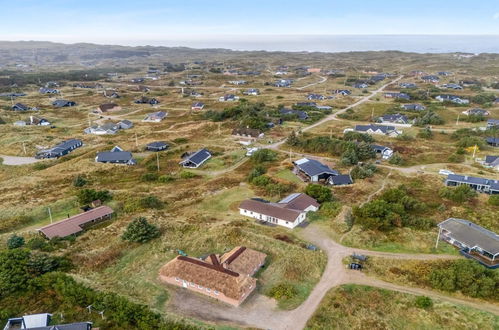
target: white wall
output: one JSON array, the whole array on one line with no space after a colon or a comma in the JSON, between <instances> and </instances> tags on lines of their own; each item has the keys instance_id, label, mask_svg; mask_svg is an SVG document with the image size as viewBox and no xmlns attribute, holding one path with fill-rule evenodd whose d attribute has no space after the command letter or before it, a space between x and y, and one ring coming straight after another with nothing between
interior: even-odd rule
<instances>
[{"instance_id":1,"label":"white wall","mask_svg":"<svg viewBox=\"0 0 499 330\"><path fill-rule=\"evenodd\" d=\"M268 221L267 219L267 215L261 214L256 212L243 209L240 209L240 214L245 216L254 218L260 220L286 227L292 229L305 220L306 217L306 213L301 213L297 219L293 222L288 221L280 219L277 219L277 222Z\"/></svg>"}]
</instances>

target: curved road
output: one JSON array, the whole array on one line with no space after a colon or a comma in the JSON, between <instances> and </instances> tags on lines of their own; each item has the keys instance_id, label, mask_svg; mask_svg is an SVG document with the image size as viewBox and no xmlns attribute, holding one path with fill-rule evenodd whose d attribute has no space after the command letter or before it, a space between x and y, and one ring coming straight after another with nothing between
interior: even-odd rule
<instances>
[{"instance_id":1,"label":"curved road","mask_svg":"<svg viewBox=\"0 0 499 330\"><path fill-rule=\"evenodd\" d=\"M0 158L3 159L3 165L12 165L10 166L23 165L32 164L41 161L41 159L37 159L33 157L22 157L14 156L0 155Z\"/></svg>"}]
</instances>

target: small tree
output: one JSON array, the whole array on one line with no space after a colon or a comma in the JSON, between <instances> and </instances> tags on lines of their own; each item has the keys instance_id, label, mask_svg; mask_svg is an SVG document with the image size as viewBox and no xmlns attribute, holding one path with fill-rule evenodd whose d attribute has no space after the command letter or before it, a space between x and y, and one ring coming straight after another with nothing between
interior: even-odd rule
<instances>
[{"instance_id":1,"label":"small tree","mask_svg":"<svg viewBox=\"0 0 499 330\"><path fill-rule=\"evenodd\" d=\"M84 177L80 175L77 175L73 181L73 185L76 187L81 187L85 186L88 182L88 180Z\"/></svg>"},{"instance_id":2,"label":"small tree","mask_svg":"<svg viewBox=\"0 0 499 330\"><path fill-rule=\"evenodd\" d=\"M25 244L25 242L24 238L15 234L11 236L10 237L7 242L7 247L10 249L15 249L21 247Z\"/></svg>"},{"instance_id":3,"label":"small tree","mask_svg":"<svg viewBox=\"0 0 499 330\"><path fill-rule=\"evenodd\" d=\"M152 195L141 198L139 201L139 203L142 208L149 209L162 209L164 206L164 202L160 200L160 199L153 195Z\"/></svg>"},{"instance_id":4,"label":"small tree","mask_svg":"<svg viewBox=\"0 0 499 330\"><path fill-rule=\"evenodd\" d=\"M305 193L311 197L315 199L320 203L328 202L333 200L333 196L331 190L328 188L324 186L317 184L309 184L306 188Z\"/></svg>"},{"instance_id":5,"label":"small tree","mask_svg":"<svg viewBox=\"0 0 499 330\"><path fill-rule=\"evenodd\" d=\"M431 298L426 296L418 296L415 301L415 305L419 308L429 308L433 306L433 302Z\"/></svg>"},{"instance_id":6,"label":"small tree","mask_svg":"<svg viewBox=\"0 0 499 330\"><path fill-rule=\"evenodd\" d=\"M258 164L261 163L273 161L277 158L277 154L275 151L268 149L260 149L253 153L251 157L252 161Z\"/></svg>"},{"instance_id":7,"label":"small tree","mask_svg":"<svg viewBox=\"0 0 499 330\"><path fill-rule=\"evenodd\" d=\"M144 217L140 217L134 219L127 227L123 235L122 234L122 239L128 241L133 242L144 243L149 241L159 236L160 233L158 228L150 223Z\"/></svg>"},{"instance_id":8,"label":"small tree","mask_svg":"<svg viewBox=\"0 0 499 330\"><path fill-rule=\"evenodd\" d=\"M93 189L81 189L83 190L78 191L77 196L79 203L82 205L88 204L92 202L92 201L99 200L103 202L107 201L111 199L111 196L108 190L97 191Z\"/></svg>"}]
</instances>

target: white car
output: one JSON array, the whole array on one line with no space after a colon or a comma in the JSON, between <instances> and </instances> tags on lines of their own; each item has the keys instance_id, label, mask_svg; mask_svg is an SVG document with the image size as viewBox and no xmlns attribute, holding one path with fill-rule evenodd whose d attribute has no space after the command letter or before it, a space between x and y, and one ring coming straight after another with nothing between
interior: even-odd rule
<instances>
[{"instance_id":1,"label":"white car","mask_svg":"<svg viewBox=\"0 0 499 330\"><path fill-rule=\"evenodd\" d=\"M442 175L451 175L455 174L455 173L449 170L441 169L440 171L439 169L439 174Z\"/></svg>"},{"instance_id":2,"label":"white car","mask_svg":"<svg viewBox=\"0 0 499 330\"><path fill-rule=\"evenodd\" d=\"M258 150L260 149L255 147L253 148L247 148L247 151L246 156L250 157L250 156L254 155L252 154Z\"/></svg>"}]
</instances>

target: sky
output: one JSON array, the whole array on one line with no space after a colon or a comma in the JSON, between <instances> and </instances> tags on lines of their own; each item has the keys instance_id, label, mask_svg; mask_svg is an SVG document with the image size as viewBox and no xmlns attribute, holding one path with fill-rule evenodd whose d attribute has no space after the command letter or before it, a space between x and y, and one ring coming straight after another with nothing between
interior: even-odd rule
<instances>
[{"instance_id":1,"label":"sky","mask_svg":"<svg viewBox=\"0 0 499 330\"><path fill-rule=\"evenodd\" d=\"M273 35L346 35L401 34L459 35L464 34L499 35L499 0L331 0L253 0L249 1L209 0L76 0L0 0L1 15L0 22L0 40L43 40L72 43L81 42L110 43L128 45L153 44L163 40L186 40L212 38L257 38Z\"/></svg>"}]
</instances>

